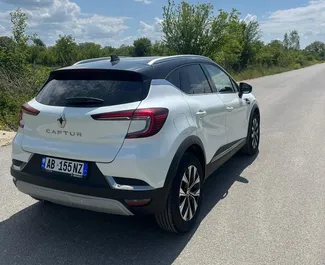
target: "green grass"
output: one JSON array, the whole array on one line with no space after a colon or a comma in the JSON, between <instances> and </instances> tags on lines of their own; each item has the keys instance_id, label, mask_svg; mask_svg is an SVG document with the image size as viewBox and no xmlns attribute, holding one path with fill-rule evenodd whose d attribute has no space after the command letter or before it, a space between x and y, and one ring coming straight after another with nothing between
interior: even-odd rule
<instances>
[{"instance_id":1,"label":"green grass","mask_svg":"<svg viewBox=\"0 0 325 265\"><path fill-rule=\"evenodd\" d=\"M294 70L299 69L317 64L321 63L323 62L317 61L308 61L302 65L298 63L287 67L268 67L270 68L262 67L256 68L256 67L244 70L243 72L237 73L231 73L235 80L247 80L265 76L272 75L285 72Z\"/></svg>"},{"instance_id":2,"label":"green grass","mask_svg":"<svg viewBox=\"0 0 325 265\"><path fill-rule=\"evenodd\" d=\"M8 130L9 129L5 123L0 119L0 130ZM17 119L18 121L18 116Z\"/></svg>"},{"instance_id":3,"label":"green grass","mask_svg":"<svg viewBox=\"0 0 325 265\"><path fill-rule=\"evenodd\" d=\"M25 74L14 71L10 71L5 69L0 69L0 130L16 130L18 126L18 115L21 105L33 98L39 89L44 83L48 77L50 72L53 68L41 66L32 67L32 65L27 65L21 72Z\"/></svg>"}]
</instances>

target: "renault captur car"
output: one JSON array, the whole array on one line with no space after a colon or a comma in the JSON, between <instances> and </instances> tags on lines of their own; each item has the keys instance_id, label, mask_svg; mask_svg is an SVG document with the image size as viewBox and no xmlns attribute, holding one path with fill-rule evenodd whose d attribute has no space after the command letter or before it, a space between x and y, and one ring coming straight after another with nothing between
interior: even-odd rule
<instances>
[{"instance_id":1,"label":"renault captur car","mask_svg":"<svg viewBox=\"0 0 325 265\"><path fill-rule=\"evenodd\" d=\"M11 172L16 187L22 192L39 200L96 211L129 216L141 214L154 215L160 227L171 232L182 233L192 229L202 206L205 180L221 165L239 151L252 155L258 152L260 137L260 112L258 103L249 84L242 82L238 84L223 68L207 57L192 55L161 57L121 58L114 55L107 58L99 58L81 61L71 66L52 71L47 81L34 98L22 106L19 116L19 127L12 146L12 161Z\"/></svg>"}]
</instances>

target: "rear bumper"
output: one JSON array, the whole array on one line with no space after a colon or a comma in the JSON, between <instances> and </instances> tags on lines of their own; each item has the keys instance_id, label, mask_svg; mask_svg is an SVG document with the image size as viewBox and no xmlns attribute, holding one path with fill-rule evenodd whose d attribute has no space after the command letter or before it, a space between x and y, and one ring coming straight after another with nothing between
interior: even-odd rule
<instances>
[{"instance_id":1,"label":"rear bumper","mask_svg":"<svg viewBox=\"0 0 325 265\"><path fill-rule=\"evenodd\" d=\"M17 189L24 193L37 198L49 201L66 206L80 208L88 210L107 213L121 215L133 215L122 203L116 200L109 199L105 198L96 197L73 193L56 190L35 185L26 182L20 181L15 182Z\"/></svg>"},{"instance_id":2,"label":"rear bumper","mask_svg":"<svg viewBox=\"0 0 325 265\"><path fill-rule=\"evenodd\" d=\"M31 160L21 171L12 166L11 169L11 174L18 189L22 192L29 195L63 205L69 206L107 213L125 215L141 215L152 214L160 212L164 209L168 194L169 189L167 185L162 188L142 191L124 190L113 189L98 169L95 163L91 164L89 168L90 175L85 179L81 179L56 173L52 173L40 170L39 165L35 165L34 161L36 160L34 155ZM133 201L141 201L143 200L151 200L147 204L140 206L131 206L126 202Z\"/></svg>"},{"instance_id":3,"label":"rear bumper","mask_svg":"<svg viewBox=\"0 0 325 265\"><path fill-rule=\"evenodd\" d=\"M40 167L43 154L51 157L62 158L52 154L38 153L31 153L24 151L21 147L24 136L22 132L18 131L12 146L12 158L14 162L11 168L11 174L14 178L15 182L19 181L39 187L56 191L71 194L96 198L113 200L118 202L134 215L143 214L152 214L163 211L165 207L170 188L177 168L178 162L173 160L173 154L175 150L170 150L167 144L161 145L151 145L156 139L140 139L137 142L137 149L132 141L125 141L122 149L112 163L100 163L78 160L78 162L88 162L88 173L86 178L75 178L64 174L44 171ZM124 190L108 181L111 176L121 185L147 185L150 189ZM142 206L131 206L129 201L140 200L149 200L151 201L147 204ZM75 160L65 156L64 159L71 160ZM57 203L66 204L63 201Z\"/></svg>"}]
</instances>

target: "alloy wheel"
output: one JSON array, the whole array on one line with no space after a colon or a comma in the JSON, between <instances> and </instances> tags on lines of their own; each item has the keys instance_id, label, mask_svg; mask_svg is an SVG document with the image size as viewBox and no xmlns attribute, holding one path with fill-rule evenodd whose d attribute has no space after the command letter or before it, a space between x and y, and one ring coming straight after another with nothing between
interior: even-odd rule
<instances>
[{"instance_id":1,"label":"alloy wheel","mask_svg":"<svg viewBox=\"0 0 325 265\"><path fill-rule=\"evenodd\" d=\"M259 124L257 118L254 118L252 124L251 133L252 131L251 135L251 137L252 145L253 149L256 149L258 145L259 137Z\"/></svg>"},{"instance_id":2,"label":"alloy wheel","mask_svg":"<svg viewBox=\"0 0 325 265\"><path fill-rule=\"evenodd\" d=\"M199 173L197 169L194 165L190 165L185 171L181 181L179 193L179 208L181 216L185 221L190 221L195 215L197 211L199 203L200 195L200 191L201 185Z\"/></svg>"}]
</instances>

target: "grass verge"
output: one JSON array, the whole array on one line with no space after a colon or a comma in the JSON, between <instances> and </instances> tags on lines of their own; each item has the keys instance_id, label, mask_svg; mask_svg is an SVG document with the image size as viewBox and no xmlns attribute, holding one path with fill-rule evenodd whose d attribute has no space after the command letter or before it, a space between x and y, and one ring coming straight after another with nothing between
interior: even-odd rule
<instances>
[{"instance_id":1,"label":"grass verge","mask_svg":"<svg viewBox=\"0 0 325 265\"><path fill-rule=\"evenodd\" d=\"M238 73L231 73L235 80L247 80L265 76L277 74L290 71L299 69L314 65L316 64L323 63L322 61L311 61L302 65L298 64L293 65L286 67L263 67L263 66L256 68L257 67L251 68L249 68L242 72Z\"/></svg>"}]
</instances>

